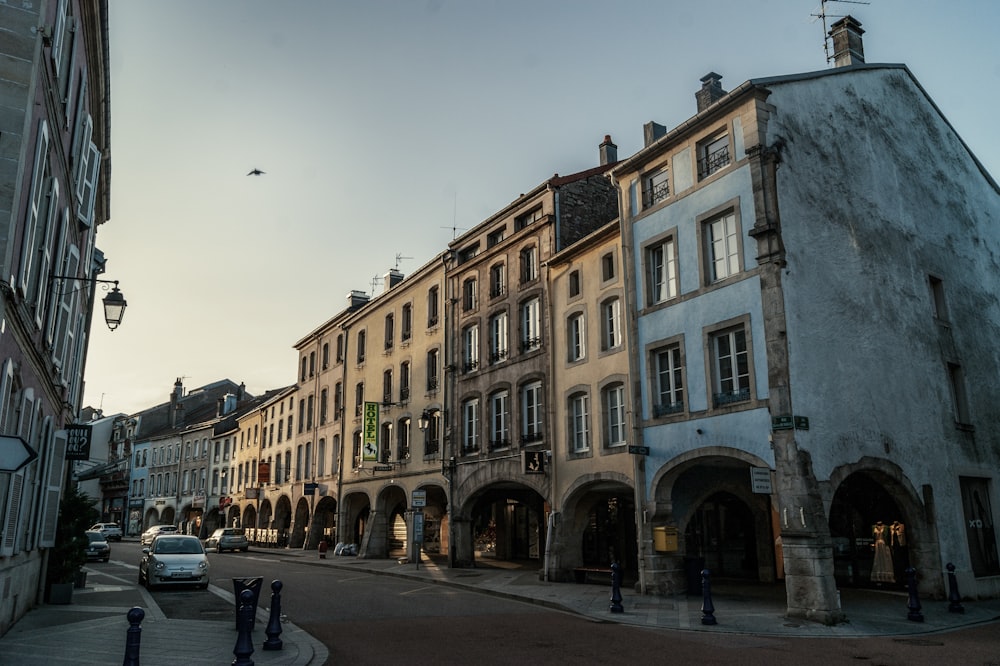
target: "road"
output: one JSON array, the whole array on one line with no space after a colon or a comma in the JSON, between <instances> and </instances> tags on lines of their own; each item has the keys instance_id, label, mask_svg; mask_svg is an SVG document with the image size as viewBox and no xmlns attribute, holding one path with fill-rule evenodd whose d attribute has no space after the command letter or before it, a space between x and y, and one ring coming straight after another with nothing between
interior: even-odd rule
<instances>
[{"instance_id":1,"label":"road","mask_svg":"<svg viewBox=\"0 0 1000 666\"><path fill-rule=\"evenodd\" d=\"M210 554L213 584L231 590L233 577L262 576L261 607L269 607L271 579L283 581L282 610L287 619L310 633L329 649L329 664L363 665L397 663L411 665L434 664L601 664L609 662L703 664L739 664L866 663L893 666L951 663L1000 666L1000 645L996 623L949 633L900 638L805 639L643 628L598 621L499 597L384 575L319 567L266 551ZM168 617L219 619L233 616L233 607L215 594L184 588L153 591L154 599ZM112 564L90 565L100 567L139 561L138 544L115 544Z\"/></svg>"}]
</instances>

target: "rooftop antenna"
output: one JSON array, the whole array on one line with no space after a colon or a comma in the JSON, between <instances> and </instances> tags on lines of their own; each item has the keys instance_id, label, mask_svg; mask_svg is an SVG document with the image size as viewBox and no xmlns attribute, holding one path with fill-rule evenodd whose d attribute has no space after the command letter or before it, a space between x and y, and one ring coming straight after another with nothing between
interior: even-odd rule
<instances>
[{"instance_id":1,"label":"rooftop antenna","mask_svg":"<svg viewBox=\"0 0 1000 666\"><path fill-rule=\"evenodd\" d=\"M413 259L413 257L403 256L402 253L396 253L395 258L395 269L399 269L402 260L408 260Z\"/></svg>"},{"instance_id":2,"label":"rooftop antenna","mask_svg":"<svg viewBox=\"0 0 1000 666\"><path fill-rule=\"evenodd\" d=\"M457 227L457 192L454 196L453 211L453 224L450 226L445 226L439 227L445 229L451 229L453 233L453 241L457 236L457 231L460 230L464 231L468 229L462 228Z\"/></svg>"},{"instance_id":3,"label":"rooftop antenna","mask_svg":"<svg viewBox=\"0 0 1000 666\"><path fill-rule=\"evenodd\" d=\"M821 19L822 23L824 39L824 51L827 64L835 57L830 54L830 38L828 32L826 17L838 18L842 18L847 15L839 14L827 14L826 7L827 4L833 2L844 4L867 5L872 4L868 1L860 0L821 0L819 12L810 15L816 19Z\"/></svg>"},{"instance_id":4,"label":"rooftop antenna","mask_svg":"<svg viewBox=\"0 0 1000 666\"><path fill-rule=\"evenodd\" d=\"M376 287L383 282L383 278L377 275L374 275L371 280L371 293L374 295Z\"/></svg>"}]
</instances>

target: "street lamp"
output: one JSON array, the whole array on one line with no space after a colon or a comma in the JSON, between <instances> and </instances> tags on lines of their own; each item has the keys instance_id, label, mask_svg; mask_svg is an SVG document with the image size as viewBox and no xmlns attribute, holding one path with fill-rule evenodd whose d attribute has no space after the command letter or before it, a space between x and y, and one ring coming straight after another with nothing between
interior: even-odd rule
<instances>
[{"instance_id":1,"label":"street lamp","mask_svg":"<svg viewBox=\"0 0 1000 666\"><path fill-rule=\"evenodd\" d=\"M66 276L53 274L49 278L53 280L57 279L78 280L105 285L114 285L114 287L102 286L103 291L110 291L103 301L105 320L107 325L111 331L115 330L121 323L127 303L122 293L118 287L119 281L115 280L105 280L94 278L75 276Z\"/></svg>"}]
</instances>

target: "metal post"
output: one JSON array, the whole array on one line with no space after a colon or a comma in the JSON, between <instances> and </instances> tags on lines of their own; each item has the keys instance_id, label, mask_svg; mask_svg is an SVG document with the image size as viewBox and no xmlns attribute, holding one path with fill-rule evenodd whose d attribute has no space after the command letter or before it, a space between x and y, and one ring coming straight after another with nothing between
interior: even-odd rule
<instances>
[{"instance_id":1,"label":"metal post","mask_svg":"<svg viewBox=\"0 0 1000 666\"><path fill-rule=\"evenodd\" d=\"M616 562L612 562L611 567L612 595L611 596L610 612L615 613L623 613L624 609L622 603L622 597L620 587L621 580L620 565Z\"/></svg>"},{"instance_id":2,"label":"metal post","mask_svg":"<svg viewBox=\"0 0 1000 666\"><path fill-rule=\"evenodd\" d=\"M123 666L140 666L140 655L141 623L145 614L142 608L138 607L134 607L127 612L127 619L130 625L127 631L125 652Z\"/></svg>"},{"instance_id":3,"label":"metal post","mask_svg":"<svg viewBox=\"0 0 1000 666\"><path fill-rule=\"evenodd\" d=\"M701 572L702 580L703 604L701 609L702 615L701 623L705 625L716 625L717 621L714 615L714 607L711 596L710 571L704 568Z\"/></svg>"},{"instance_id":4,"label":"metal post","mask_svg":"<svg viewBox=\"0 0 1000 666\"><path fill-rule=\"evenodd\" d=\"M964 614L964 608L961 603L961 596L959 592L957 580L955 572L956 568L954 564L949 562L946 566L948 571L949 585L949 604L948 611L952 613L957 613Z\"/></svg>"},{"instance_id":5,"label":"metal post","mask_svg":"<svg viewBox=\"0 0 1000 666\"><path fill-rule=\"evenodd\" d=\"M236 658L232 662L232 666L254 666L254 661L250 658L254 651L251 634L254 618L253 591L246 589L240 593L239 599L240 603L238 614L238 637L233 652Z\"/></svg>"},{"instance_id":6,"label":"metal post","mask_svg":"<svg viewBox=\"0 0 1000 666\"><path fill-rule=\"evenodd\" d=\"M907 617L910 621L920 622L924 622L924 617L921 611L921 605L917 594L916 569L912 567L908 567L905 571L908 581L908 588L909 594L908 607L909 611Z\"/></svg>"},{"instance_id":7,"label":"metal post","mask_svg":"<svg viewBox=\"0 0 1000 666\"><path fill-rule=\"evenodd\" d=\"M282 649L283 643L279 637L282 631L280 622L281 592L283 585L280 580L274 580L271 585L272 593L271 600L269 621L265 632L267 637L263 644L263 648L265 651Z\"/></svg>"}]
</instances>

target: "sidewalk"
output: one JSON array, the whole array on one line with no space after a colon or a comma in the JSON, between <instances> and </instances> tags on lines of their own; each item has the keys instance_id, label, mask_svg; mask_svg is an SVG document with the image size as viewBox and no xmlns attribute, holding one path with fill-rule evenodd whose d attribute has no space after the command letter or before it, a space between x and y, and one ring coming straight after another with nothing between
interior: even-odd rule
<instances>
[{"instance_id":1,"label":"sidewalk","mask_svg":"<svg viewBox=\"0 0 1000 666\"><path fill-rule=\"evenodd\" d=\"M901 636L939 632L1000 620L1000 600L962 602L965 613L949 613L947 600L921 600L924 622L909 621L908 596L901 591L841 590L842 606L849 622L831 626L785 618L784 587L777 585L719 583L713 587L714 625L702 625L702 597L682 595L667 597L638 595L630 588L621 590L623 613L610 612L610 585L541 582L536 567L500 561L483 563L474 569L449 569L441 559L424 556L420 564L332 556L320 560L317 551L266 549L257 552L294 559L313 567L391 575L490 594L577 614L599 621L666 629L765 636L832 637ZM145 610L141 638L141 663L145 666L170 666L187 663L231 663L237 635L231 619L174 620L165 618L148 592L131 581L104 575L90 575L86 589L75 590L71 606L43 605L29 612L0 641L0 666L13 665L108 664L122 661L128 625L126 613L136 605ZM253 636L253 661L259 665L322 665L329 654L324 646L289 621L282 624L282 651L263 652L268 613L262 602ZM209 590L233 603L233 593L211 585Z\"/></svg>"}]
</instances>

